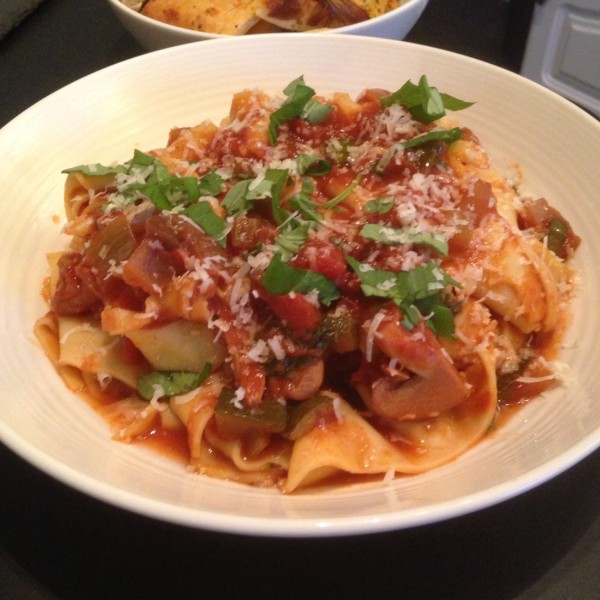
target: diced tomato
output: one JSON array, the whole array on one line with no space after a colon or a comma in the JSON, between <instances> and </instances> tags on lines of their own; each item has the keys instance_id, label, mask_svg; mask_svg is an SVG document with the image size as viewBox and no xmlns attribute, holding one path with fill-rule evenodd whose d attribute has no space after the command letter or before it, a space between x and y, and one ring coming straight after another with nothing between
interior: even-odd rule
<instances>
[{"instance_id":1,"label":"diced tomato","mask_svg":"<svg viewBox=\"0 0 600 600\"><path fill-rule=\"evenodd\" d=\"M178 216L173 216L169 220L177 236L179 248L189 255L201 259L206 257L223 256L227 255L225 249L213 238L195 225Z\"/></svg>"},{"instance_id":2,"label":"diced tomato","mask_svg":"<svg viewBox=\"0 0 600 600\"><path fill-rule=\"evenodd\" d=\"M390 94L387 90L371 88L364 91L361 95L358 100L363 107L363 111L375 114L378 114L381 109L381 97Z\"/></svg>"},{"instance_id":3,"label":"diced tomato","mask_svg":"<svg viewBox=\"0 0 600 600\"><path fill-rule=\"evenodd\" d=\"M352 184L356 176L354 172L346 168L341 168L333 166L329 173L319 177L316 182L316 189L324 198L330 200L345 192ZM349 207L353 206L351 200L351 195L337 205L339 211L345 205Z\"/></svg>"},{"instance_id":4,"label":"diced tomato","mask_svg":"<svg viewBox=\"0 0 600 600\"><path fill-rule=\"evenodd\" d=\"M294 332L301 335L311 332L319 326L321 321L321 314L318 306L312 303L303 295L298 293L294 294L276 295L264 292L260 295L269 305L277 317L290 329Z\"/></svg>"},{"instance_id":5,"label":"diced tomato","mask_svg":"<svg viewBox=\"0 0 600 600\"><path fill-rule=\"evenodd\" d=\"M106 282L111 284L109 289L105 290L104 301L116 307L122 308L134 311L143 311L145 302L148 294L141 289L127 285L119 278L114 277Z\"/></svg>"},{"instance_id":6,"label":"diced tomato","mask_svg":"<svg viewBox=\"0 0 600 600\"><path fill-rule=\"evenodd\" d=\"M61 257L58 264L59 274L55 293L51 302L52 308L57 314L65 316L85 313L100 307L100 301L98 296L94 292L93 288L82 278L78 272L83 257L77 253L68 253Z\"/></svg>"},{"instance_id":7,"label":"diced tomato","mask_svg":"<svg viewBox=\"0 0 600 600\"><path fill-rule=\"evenodd\" d=\"M491 213L497 212L496 201L491 184L482 180L478 180L473 187L471 192L460 200L458 207L464 210L470 217L471 221L471 227L475 227L479 226L482 220Z\"/></svg>"},{"instance_id":8,"label":"diced tomato","mask_svg":"<svg viewBox=\"0 0 600 600\"><path fill-rule=\"evenodd\" d=\"M335 282L344 276L347 270L346 261L342 250L337 246L327 241L315 240L311 240L304 245L292 262L294 267L308 269L324 275Z\"/></svg>"},{"instance_id":9,"label":"diced tomato","mask_svg":"<svg viewBox=\"0 0 600 600\"><path fill-rule=\"evenodd\" d=\"M229 237L229 244L232 249L243 251L249 251L255 248L258 244L265 243L271 243L277 234L277 229L265 219L261 217L255 217L241 216L234 219L232 228Z\"/></svg>"},{"instance_id":10,"label":"diced tomato","mask_svg":"<svg viewBox=\"0 0 600 600\"><path fill-rule=\"evenodd\" d=\"M176 271L176 262L169 252L158 246L150 240L144 238L125 264L123 271L123 278L126 283L132 286L141 288L148 294L156 293L156 289L161 287L168 283Z\"/></svg>"}]
</instances>

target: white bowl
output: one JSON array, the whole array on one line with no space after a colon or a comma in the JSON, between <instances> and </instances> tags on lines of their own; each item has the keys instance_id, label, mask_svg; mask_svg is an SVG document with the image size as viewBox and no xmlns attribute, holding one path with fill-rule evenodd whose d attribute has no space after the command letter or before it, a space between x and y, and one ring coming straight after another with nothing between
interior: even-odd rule
<instances>
[{"instance_id":1,"label":"white bowl","mask_svg":"<svg viewBox=\"0 0 600 600\"><path fill-rule=\"evenodd\" d=\"M107 0L114 12L125 27L141 46L148 50L155 50L196 41L231 37L231 36L195 31L163 23L143 15L127 6L120 0ZM366 21L334 29L329 32L397 39L403 39L416 23L428 3L428 0L407 0L407 2L383 15ZM304 33L299 35L308 35Z\"/></svg>"},{"instance_id":2,"label":"white bowl","mask_svg":"<svg viewBox=\"0 0 600 600\"><path fill-rule=\"evenodd\" d=\"M568 468L600 446L600 346L597 342L600 318L593 306L600 293L598 191L600 187L600 124L577 107L524 78L470 58L422 46L388 40L338 35L303 36L282 34L227 39L187 45L152 53L109 67L72 84L36 104L0 130L0 190L0 236L3 256L0 267L0 439L21 456L52 476L88 494L131 511L190 526L237 533L282 536L326 536L390 530L437 521L485 507L521 493ZM37 344L32 333L34 321L46 310L39 291L47 269L44 252L62 247L61 227L64 177L60 170L73 165L129 159L133 148L150 149L166 144L168 129L226 116L232 94L243 88L262 88L275 94L300 73L321 95L343 90L355 96L366 87L396 89L407 79L417 80L423 74L442 91L477 103L456 116L479 136L497 162L516 160L524 170L526 188L552 202L570 221L583 240L576 259L584 287L575 302L574 319L560 359L569 366L574 382L524 406L509 422L452 463L423 475L341 488L325 492L290 495L192 475L181 465L141 447L112 441L106 424L83 400L68 392Z\"/></svg>"}]
</instances>

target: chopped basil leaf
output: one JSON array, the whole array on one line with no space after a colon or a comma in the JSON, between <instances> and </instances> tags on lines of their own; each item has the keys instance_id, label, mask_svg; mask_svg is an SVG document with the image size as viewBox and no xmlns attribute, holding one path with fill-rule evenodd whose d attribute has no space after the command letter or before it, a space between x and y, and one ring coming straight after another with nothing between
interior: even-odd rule
<instances>
[{"instance_id":1,"label":"chopped basil leaf","mask_svg":"<svg viewBox=\"0 0 600 600\"><path fill-rule=\"evenodd\" d=\"M438 130L432 131L394 145L388 148L374 167L375 172L379 173L383 173L385 169L395 154L400 148L405 149L414 148L433 141L438 141L450 144L462 138L462 131L460 127L444 130Z\"/></svg>"},{"instance_id":2,"label":"chopped basil leaf","mask_svg":"<svg viewBox=\"0 0 600 600\"><path fill-rule=\"evenodd\" d=\"M279 125L302 115L304 109L309 101L315 94L315 90L306 85L302 76L292 81L283 91L288 97L280 107L270 115L269 135L271 145L276 144Z\"/></svg>"},{"instance_id":3,"label":"chopped basil leaf","mask_svg":"<svg viewBox=\"0 0 600 600\"><path fill-rule=\"evenodd\" d=\"M122 192L126 194L136 191L145 196L159 209L168 211L180 205L185 205L191 202L195 202L199 197L198 180L192 177L163 176L156 170L154 175L150 176L145 183L137 183L131 184Z\"/></svg>"},{"instance_id":4,"label":"chopped basil leaf","mask_svg":"<svg viewBox=\"0 0 600 600\"><path fill-rule=\"evenodd\" d=\"M197 224L209 235L219 242L222 246L226 245L225 239L226 235L226 221L214 212L208 201L203 201L186 208L183 213Z\"/></svg>"},{"instance_id":5,"label":"chopped basil leaf","mask_svg":"<svg viewBox=\"0 0 600 600\"><path fill-rule=\"evenodd\" d=\"M217 196L222 191L223 185L223 178L214 171L210 171L198 180L198 187L200 196Z\"/></svg>"},{"instance_id":6,"label":"chopped basil leaf","mask_svg":"<svg viewBox=\"0 0 600 600\"><path fill-rule=\"evenodd\" d=\"M168 211L181 206L186 206L194 203L202 196L218 194L222 187L222 178L214 172L209 173L200 179L193 177L184 177L172 175L166 166L155 157L149 154L136 150L132 159L123 165L107 167L98 164L75 167L65 170L64 173L77 172L95 176L111 174L131 175L131 181L122 183L116 182L119 187L118 195L126 199L125 204L130 203L142 196L148 198L158 209Z\"/></svg>"},{"instance_id":7,"label":"chopped basil leaf","mask_svg":"<svg viewBox=\"0 0 600 600\"><path fill-rule=\"evenodd\" d=\"M311 124L318 124L323 122L333 110L332 106L322 103L312 97L304 107L301 116L303 118Z\"/></svg>"},{"instance_id":8,"label":"chopped basil leaf","mask_svg":"<svg viewBox=\"0 0 600 600\"><path fill-rule=\"evenodd\" d=\"M305 84L303 76L292 81L283 91L288 97L280 107L270 115L269 134L270 143L273 145L277 142L278 128L280 125L297 117L302 117L312 124L317 124L323 122L334 108L322 103L314 99L315 90Z\"/></svg>"},{"instance_id":9,"label":"chopped basil leaf","mask_svg":"<svg viewBox=\"0 0 600 600\"><path fill-rule=\"evenodd\" d=\"M323 207L327 209L332 208L349 196L351 192L355 189L360 182L362 178L362 174L358 173L354 179L348 187L335 197L329 200L323 204Z\"/></svg>"},{"instance_id":10,"label":"chopped basil leaf","mask_svg":"<svg viewBox=\"0 0 600 600\"><path fill-rule=\"evenodd\" d=\"M403 323L410 329L419 321L422 315L426 317L426 323L433 331L441 335L452 336L454 329L452 314L440 299L440 291L448 285L461 285L448 275L433 261L405 272L392 272L373 268L369 265L361 263L348 255L347 261L359 278L361 289L366 296L378 297L392 300L404 313L405 318Z\"/></svg>"},{"instance_id":11,"label":"chopped basil leaf","mask_svg":"<svg viewBox=\"0 0 600 600\"><path fill-rule=\"evenodd\" d=\"M312 225L308 222L297 224L291 223L275 237L275 243L279 248L282 255L282 259L286 262L296 254L308 239L308 233Z\"/></svg>"},{"instance_id":12,"label":"chopped basil leaf","mask_svg":"<svg viewBox=\"0 0 600 600\"><path fill-rule=\"evenodd\" d=\"M438 119L445 115L445 109L442 97L437 88L429 86L426 76L422 76L419 81L418 85L420 98L420 103L410 109L412 115L416 118L428 122Z\"/></svg>"},{"instance_id":13,"label":"chopped basil leaf","mask_svg":"<svg viewBox=\"0 0 600 600\"><path fill-rule=\"evenodd\" d=\"M340 292L332 281L322 274L309 270L296 268L285 263L280 253L276 253L264 273L262 281L265 290L270 293L280 295L296 292L306 294L316 291L320 302L326 306L330 305L332 301L340 297Z\"/></svg>"},{"instance_id":14,"label":"chopped basil leaf","mask_svg":"<svg viewBox=\"0 0 600 600\"><path fill-rule=\"evenodd\" d=\"M281 207L281 194L288 180L289 172L287 169L267 169L265 176L266 179L271 182L271 201L272 213L275 223L280 224L289 218L289 212Z\"/></svg>"},{"instance_id":15,"label":"chopped basil leaf","mask_svg":"<svg viewBox=\"0 0 600 600\"><path fill-rule=\"evenodd\" d=\"M154 166L161 165L166 171L166 167L155 157L149 154L139 150L135 149L134 151L134 155L130 162L130 166L136 165L137 166ZM168 169L166 172L168 173Z\"/></svg>"},{"instance_id":16,"label":"chopped basil leaf","mask_svg":"<svg viewBox=\"0 0 600 600\"><path fill-rule=\"evenodd\" d=\"M173 208L173 204L169 201L168 196L163 188L157 184L133 184L128 187L124 195L130 195L132 192L137 191L142 195L146 197L160 210L168 211Z\"/></svg>"},{"instance_id":17,"label":"chopped basil leaf","mask_svg":"<svg viewBox=\"0 0 600 600\"><path fill-rule=\"evenodd\" d=\"M365 213L376 214L384 214L390 211L394 206L394 199L387 197L382 197L367 201L364 208Z\"/></svg>"},{"instance_id":18,"label":"chopped basil leaf","mask_svg":"<svg viewBox=\"0 0 600 600\"><path fill-rule=\"evenodd\" d=\"M475 103L471 102L462 100L445 93L441 93L442 98L444 106L447 110L456 111L463 110L473 105Z\"/></svg>"},{"instance_id":19,"label":"chopped basil leaf","mask_svg":"<svg viewBox=\"0 0 600 600\"><path fill-rule=\"evenodd\" d=\"M223 387L215 407L214 416L218 429L226 432L230 430L234 435L238 436L243 432L247 434L258 433L279 433L285 430L287 425L287 406L266 394L258 406L249 406L240 399L236 399L236 392L233 388Z\"/></svg>"},{"instance_id":20,"label":"chopped basil leaf","mask_svg":"<svg viewBox=\"0 0 600 600\"><path fill-rule=\"evenodd\" d=\"M311 196L314 190L314 183L312 179L308 178L304 178L302 182L302 187L300 193L290 200L290 205L306 219L319 223L323 223L324 221L323 217L318 211L318 204L311 200Z\"/></svg>"},{"instance_id":21,"label":"chopped basil leaf","mask_svg":"<svg viewBox=\"0 0 600 600\"><path fill-rule=\"evenodd\" d=\"M246 200L252 201L271 197L274 182L266 176L266 172L264 178L256 178L248 182L249 184L246 196Z\"/></svg>"},{"instance_id":22,"label":"chopped basil leaf","mask_svg":"<svg viewBox=\"0 0 600 600\"><path fill-rule=\"evenodd\" d=\"M105 166L99 163L93 163L95 164L81 165L62 170L62 173L66 174L75 172L79 172L85 175L92 176L102 176L111 174L126 173L128 168L124 165Z\"/></svg>"},{"instance_id":23,"label":"chopped basil leaf","mask_svg":"<svg viewBox=\"0 0 600 600\"><path fill-rule=\"evenodd\" d=\"M403 313L403 318L402 323L407 330L412 331L417 324L421 321L422 315L419 309L415 304L411 304L405 303L405 305L401 305Z\"/></svg>"},{"instance_id":24,"label":"chopped basil leaf","mask_svg":"<svg viewBox=\"0 0 600 600\"><path fill-rule=\"evenodd\" d=\"M434 87L430 86L425 75L420 78L418 85L416 85L409 80L397 91L387 96L381 97L381 103L385 108L393 104L400 104L406 106L412 115L416 118L424 122L431 122L440 118L446 114L446 109L455 111L464 109L472 105L473 103L460 100L447 94L441 93Z\"/></svg>"},{"instance_id":25,"label":"chopped basil leaf","mask_svg":"<svg viewBox=\"0 0 600 600\"><path fill-rule=\"evenodd\" d=\"M327 160L315 154L300 154L296 160L299 174L302 175L306 174L308 175L317 176L324 175L330 172L331 168L331 163Z\"/></svg>"},{"instance_id":26,"label":"chopped basil leaf","mask_svg":"<svg viewBox=\"0 0 600 600\"><path fill-rule=\"evenodd\" d=\"M429 297L417 300L412 304L405 302L398 305L403 311L404 317L402 323L408 330L412 330L423 318L427 327L432 330L435 334L445 337L450 338L454 336L455 329L454 324L454 316L450 308L441 302L438 294Z\"/></svg>"},{"instance_id":27,"label":"chopped basil leaf","mask_svg":"<svg viewBox=\"0 0 600 600\"><path fill-rule=\"evenodd\" d=\"M309 100L315 93L314 89L306 85L303 76L299 76L299 77L293 80L285 87L283 91L286 96L288 96L288 101L292 102L299 97L305 97Z\"/></svg>"},{"instance_id":28,"label":"chopped basil leaf","mask_svg":"<svg viewBox=\"0 0 600 600\"><path fill-rule=\"evenodd\" d=\"M454 336L454 316L450 308L439 301L439 296L435 295L428 298L422 299L416 302L414 306L418 307L419 314L424 316L427 325L434 333L448 338ZM409 321L413 325L418 324L418 319ZM412 327L407 326L408 330Z\"/></svg>"},{"instance_id":29,"label":"chopped basil leaf","mask_svg":"<svg viewBox=\"0 0 600 600\"><path fill-rule=\"evenodd\" d=\"M384 96L380 98L381 105L385 108L395 104L400 104L409 108L418 105L421 101L419 87L410 80L407 80L400 88L391 94Z\"/></svg>"},{"instance_id":30,"label":"chopped basil leaf","mask_svg":"<svg viewBox=\"0 0 600 600\"><path fill-rule=\"evenodd\" d=\"M288 174L288 170L272 169L267 169L263 178L259 178L242 180L235 183L226 194L221 204L230 216L239 216L243 215L251 209L254 201L271 197L272 201L273 212L275 220L279 222L285 220L288 215L279 205L280 194L287 180Z\"/></svg>"},{"instance_id":31,"label":"chopped basil leaf","mask_svg":"<svg viewBox=\"0 0 600 600\"><path fill-rule=\"evenodd\" d=\"M248 196L249 188L252 180L242 180L237 182L229 189L224 198L221 205L227 211L228 215L233 215L237 216L245 214L250 209L250 203Z\"/></svg>"},{"instance_id":32,"label":"chopped basil leaf","mask_svg":"<svg viewBox=\"0 0 600 600\"><path fill-rule=\"evenodd\" d=\"M446 240L439 235L420 232L410 228L395 228L383 225L371 223L366 223L361 229L359 233L362 237L376 241L387 245L408 244L426 245L432 248L441 254L446 256L448 252L448 244Z\"/></svg>"},{"instance_id":33,"label":"chopped basil leaf","mask_svg":"<svg viewBox=\"0 0 600 600\"><path fill-rule=\"evenodd\" d=\"M210 363L206 363L200 372L182 371L154 371L143 375L139 377L137 387L141 396L147 400L169 397L181 394L186 393L200 386L210 374L212 367Z\"/></svg>"},{"instance_id":34,"label":"chopped basil leaf","mask_svg":"<svg viewBox=\"0 0 600 600\"><path fill-rule=\"evenodd\" d=\"M439 130L431 131L427 133L413 138L402 143L405 148L412 148L426 143L432 141L441 141L450 144L462 138L462 131L460 127L456 127L445 130Z\"/></svg>"},{"instance_id":35,"label":"chopped basil leaf","mask_svg":"<svg viewBox=\"0 0 600 600\"><path fill-rule=\"evenodd\" d=\"M403 296L398 286L398 273L377 269L367 264L363 264L352 257L347 256L347 261L358 276L360 283L361 289L366 296L393 299L397 296L402 300Z\"/></svg>"}]
</instances>

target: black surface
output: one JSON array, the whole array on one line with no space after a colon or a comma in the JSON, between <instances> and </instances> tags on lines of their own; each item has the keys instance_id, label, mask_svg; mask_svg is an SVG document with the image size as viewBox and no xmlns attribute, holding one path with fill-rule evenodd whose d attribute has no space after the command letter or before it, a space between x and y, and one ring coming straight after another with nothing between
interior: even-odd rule
<instances>
[{"instance_id":1,"label":"black surface","mask_svg":"<svg viewBox=\"0 0 600 600\"><path fill-rule=\"evenodd\" d=\"M356 537L309 540L254 538L192 530L132 514L85 496L53 480L23 461L4 446L0 446L0 600L103 599L271 598L392 598L417 600L596 600L600 599L600 451L557 478L500 505L442 523L402 531ZM110 64L140 54L141 50L120 26L103 0L48 0L0 43L0 125L63 85ZM422 19L408 39L471 55L518 70L520 39L513 33L522 27L510 19L514 5L500 0L432 0Z\"/></svg>"}]
</instances>

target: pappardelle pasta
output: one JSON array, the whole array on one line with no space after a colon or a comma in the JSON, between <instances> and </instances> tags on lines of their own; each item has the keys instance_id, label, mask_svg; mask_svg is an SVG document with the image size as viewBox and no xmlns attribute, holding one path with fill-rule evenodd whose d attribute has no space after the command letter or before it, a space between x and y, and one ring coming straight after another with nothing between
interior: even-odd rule
<instances>
[{"instance_id":1,"label":"pappardelle pasta","mask_svg":"<svg viewBox=\"0 0 600 600\"><path fill-rule=\"evenodd\" d=\"M277 96L254 90L236 92L224 121L172 129L165 147L135 154L125 164L77 166L66 170L65 207L69 248L49 254L50 272L42 290L50 309L34 326L39 341L70 389L87 397L112 426L116 441L160 440L183 447L190 470L209 476L294 492L357 478L389 478L428 471L457 458L487 434L503 407L528 401L558 382L553 365L566 327L574 280L570 261L580 241L566 219L543 198L524 197L515 184L495 170L475 133L450 121L447 112L467 109L471 104L439 91L424 76L416 83L408 81L394 93L369 88L355 98L342 91L322 98L299 76Z\"/></svg>"}]
</instances>

